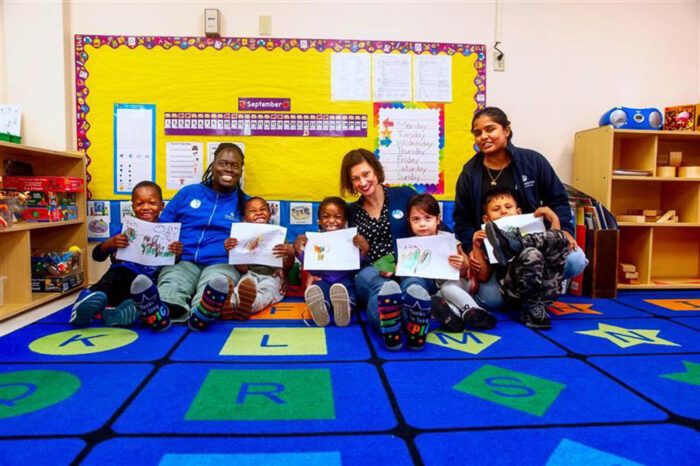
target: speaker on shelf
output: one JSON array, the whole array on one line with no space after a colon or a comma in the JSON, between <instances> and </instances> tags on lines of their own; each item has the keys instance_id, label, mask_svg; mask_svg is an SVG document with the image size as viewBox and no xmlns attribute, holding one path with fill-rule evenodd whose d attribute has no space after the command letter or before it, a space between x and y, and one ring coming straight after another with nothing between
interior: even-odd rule
<instances>
[{"instance_id":1,"label":"speaker on shelf","mask_svg":"<svg viewBox=\"0 0 700 466\"><path fill-rule=\"evenodd\" d=\"M614 107L603 114L599 121L599 126L611 125L616 128L621 129L658 130L663 126L663 115L658 109L654 108L637 109L625 107Z\"/></svg>"}]
</instances>

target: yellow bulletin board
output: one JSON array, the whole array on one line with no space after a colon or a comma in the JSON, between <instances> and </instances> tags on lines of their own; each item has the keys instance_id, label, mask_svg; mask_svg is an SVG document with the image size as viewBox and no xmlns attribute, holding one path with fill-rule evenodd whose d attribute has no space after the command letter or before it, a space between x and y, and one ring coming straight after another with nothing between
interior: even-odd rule
<instances>
[{"instance_id":1,"label":"yellow bulletin board","mask_svg":"<svg viewBox=\"0 0 700 466\"><path fill-rule=\"evenodd\" d=\"M485 105L485 46L462 44L294 39L105 36L77 35L75 39L76 69L76 110L78 148L88 154L89 192L92 199L112 200L127 199L116 187L115 148L115 109L117 105L140 105L153 109L154 178L164 189L164 198L170 199L177 190L166 188L166 143L173 142L225 142L243 142L245 155L245 192L268 199L314 201L339 193L339 174L342 157L350 150L361 147L378 153L381 160L379 108L439 108L441 115L440 182L435 184L415 185L419 191L434 193L439 200L454 199L454 187L462 166L471 154L473 142L469 129L472 113ZM435 55L451 56L451 101L438 103L405 101L401 102L333 101L331 97L331 57L333 53ZM165 114L232 114L251 113L239 110L239 98L288 99L293 114L367 115L366 135L335 137L232 135L166 135ZM204 168L209 161L209 154L205 154Z\"/></svg>"}]
</instances>

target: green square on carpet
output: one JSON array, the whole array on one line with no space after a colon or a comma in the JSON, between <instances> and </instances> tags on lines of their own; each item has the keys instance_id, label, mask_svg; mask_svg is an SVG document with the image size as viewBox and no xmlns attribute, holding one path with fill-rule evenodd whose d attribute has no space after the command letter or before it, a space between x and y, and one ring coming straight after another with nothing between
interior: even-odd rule
<instances>
[{"instance_id":1,"label":"green square on carpet","mask_svg":"<svg viewBox=\"0 0 700 466\"><path fill-rule=\"evenodd\" d=\"M486 364L454 386L455 389L487 400L541 417L558 397L566 385L546 379L523 373L513 371L492 365Z\"/></svg>"},{"instance_id":2,"label":"green square on carpet","mask_svg":"<svg viewBox=\"0 0 700 466\"><path fill-rule=\"evenodd\" d=\"M335 411L330 371L326 369L280 370L226 370L214 369L209 372L185 416L185 420L302 420L335 419Z\"/></svg>"}]
</instances>

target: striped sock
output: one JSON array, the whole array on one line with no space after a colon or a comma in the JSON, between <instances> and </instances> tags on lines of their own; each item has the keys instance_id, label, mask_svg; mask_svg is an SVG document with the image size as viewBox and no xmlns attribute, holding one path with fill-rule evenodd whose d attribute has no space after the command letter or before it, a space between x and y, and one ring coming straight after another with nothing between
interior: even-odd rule
<instances>
[{"instance_id":1,"label":"striped sock","mask_svg":"<svg viewBox=\"0 0 700 466\"><path fill-rule=\"evenodd\" d=\"M391 351L398 351L403 345L400 332L402 301L400 286L395 282L391 280L384 283L378 295L378 307L381 330L385 347Z\"/></svg>"},{"instance_id":2,"label":"striped sock","mask_svg":"<svg viewBox=\"0 0 700 466\"><path fill-rule=\"evenodd\" d=\"M132 299L138 310L143 324L150 326L153 330L162 331L170 327L170 320L167 306L161 302L156 285L145 275L138 275L132 283L131 288Z\"/></svg>"},{"instance_id":3,"label":"striped sock","mask_svg":"<svg viewBox=\"0 0 700 466\"><path fill-rule=\"evenodd\" d=\"M425 344L426 334L428 333L431 305L430 296L424 288L415 284L409 286L404 297L404 309L406 310L408 321L406 326L407 348L414 350L422 350Z\"/></svg>"},{"instance_id":4,"label":"striped sock","mask_svg":"<svg viewBox=\"0 0 700 466\"><path fill-rule=\"evenodd\" d=\"M209 281L203 293L200 301L197 305L193 307L192 312L188 321L188 326L192 329L198 331L204 330L208 324L218 319L225 302L229 289L229 282L225 276L219 275Z\"/></svg>"}]
</instances>

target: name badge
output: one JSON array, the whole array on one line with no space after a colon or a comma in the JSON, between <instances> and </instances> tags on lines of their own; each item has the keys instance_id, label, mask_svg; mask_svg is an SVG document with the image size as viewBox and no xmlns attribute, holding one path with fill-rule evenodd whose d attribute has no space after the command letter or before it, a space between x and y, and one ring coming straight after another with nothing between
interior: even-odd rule
<instances>
[{"instance_id":1,"label":"name badge","mask_svg":"<svg viewBox=\"0 0 700 466\"><path fill-rule=\"evenodd\" d=\"M392 212L393 219L394 218L398 220L398 219L402 219L404 216L404 212L398 209L397 209Z\"/></svg>"},{"instance_id":2,"label":"name badge","mask_svg":"<svg viewBox=\"0 0 700 466\"><path fill-rule=\"evenodd\" d=\"M194 209L196 209L200 207L201 205L201 201L198 199L193 199L190 203L190 207Z\"/></svg>"}]
</instances>

